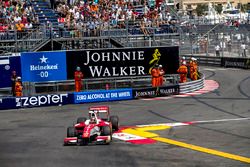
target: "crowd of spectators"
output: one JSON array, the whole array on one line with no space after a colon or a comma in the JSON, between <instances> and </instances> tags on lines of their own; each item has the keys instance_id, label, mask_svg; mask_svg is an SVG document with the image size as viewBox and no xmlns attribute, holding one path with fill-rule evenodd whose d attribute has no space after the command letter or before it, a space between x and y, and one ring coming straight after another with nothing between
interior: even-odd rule
<instances>
[{"instance_id":1,"label":"crowd of spectators","mask_svg":"<svg viewBox=\"0 0 250 167\"><path fill-rule=\"evenodd\" d=\"M101 29L103 30L111 28L124 28L128 25L132 26L132 28L140 28L141 32L147 35L150 33L148 28L152 27L159 28L163 25L172 27L174 31L174 25L176 24L176 20L173 20L169 13L166 9L163 2L157 1L152 1L153 3L148 3L148 1L136 0L86 0L82 0L69 3L62 1L57 1L54 6L55 10L59 13L60 17L58 20L60 25L65 28L71 30L69 29L79 30L78 33L82 30L90 31L94 35L98 34L99 30Z\"/></svg>"},{"instance_id":2,"label":"crowd of spectators","mask_svg":"<svg viewBox=\"0 0 250 167\"><path fill-rule=\"evenodd\" d=\"M39 22L38 16L36 16L33 8L31 4L26 0L0 0L0 32L2 33L8 30L16 30L21 32L22 31L28 30L33 28L33 24L38 24Z\"/></svg>"},{"instance_id":3,"label":"crowd of spectators","mask_svg":"<svg viewBox=\"0 0 250 167\"><path fill-rule=\"evenodd\" d=\"M53 0L52 8L57 12L59 16L58 20L59 26L65 30L74 30L74 35L79 35L85 31L95 36L102 30L113 28L126 28L127 24L134 28L139 28L141 33L148 35L151 27L158 28L162 26L169 26L173 32L175 29L176 20L172 19L169 12L165 9L165 1L157 0L158 1L144 0L71 0ZM39 24L39 17L35 13L34 9L30 1L26 0L0 0L0 34L8 30L16 30L20 32L28 30Z\"/></svg>"}]
</instances>

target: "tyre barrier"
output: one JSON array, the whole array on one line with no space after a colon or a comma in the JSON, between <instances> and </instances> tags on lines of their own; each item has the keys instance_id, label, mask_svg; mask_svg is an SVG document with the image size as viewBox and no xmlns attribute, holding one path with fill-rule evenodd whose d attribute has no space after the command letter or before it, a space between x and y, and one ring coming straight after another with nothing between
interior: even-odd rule
<instances>
[{"instance_id":1,"label":"tyre barrier","mask_svg":"<svg viewBox=\"0 0 250 167\"><path fill-rule=\"evenodd\" d=\"M129 88L124 89L104 90L89 91L83 92L79 92L59 94L49 94L32 96L14 97L4 97L0 98L0 110L12 109L27 108L37 107L52 106L58 106L70 104L88 103L95 102L105 102L109 101L128 100L151 97L168 96L173 95L182 94L195 91L203 88L204 84L205 76L202 74L200 74L201 78L198 80L184 83L176 84L155 88L150 87L146 88L139 88L135 89Z\"/></svg>"}]
</instances>

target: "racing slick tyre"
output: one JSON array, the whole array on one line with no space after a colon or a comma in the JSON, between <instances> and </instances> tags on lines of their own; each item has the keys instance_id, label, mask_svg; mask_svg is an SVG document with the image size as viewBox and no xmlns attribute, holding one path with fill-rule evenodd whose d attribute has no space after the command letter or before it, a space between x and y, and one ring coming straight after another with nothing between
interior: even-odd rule
<instances>
[{"instance_id":1,"label":"racing slick tyre","mask_svg":"<svg viewBox=\"0 0 250 167\"><path fill-rule=\"evenodd\" d=\"M85 117L80 117L77 119L77 123L83 123L88 119Z\"/></svg>"},{"instance_id":2,"label":"racing slick tyre","mask_svg":"<svg viewBox=\"0 0 250 167\"><path fill-rule=\"evenodd\" d=\"M110 136L110 141L107 142L106 140L106 144L110 144L111 140L112 142L112 137L111 128L108 126L104 126L103 128L102 126L101 135L104 136Z\"/></svg>"},{"instance_id":3,"label":"racing slick tyre","mask_svg":"<svg viewBox=\"0 0 250 167\"><path fill-rule=\"evenodd\" d=\"M110 116L110 121L112 125L112 130L113 128L116 132L119 128L119 120L118 116Z\"/></svg>"},{"instance_id":4,"label":"racing slick tyre","mask_svg":"<svg viewBox=\"0 0 250 167\"><path fill-rule=\"evenodd\" d=\"M76 132L74 127L68 127L67 130L67 137L76 137Z\"/></svg>"},{"instance_id":5,"label":"racing slick tyre","mask_svg":"<svg viewBox=\"0 0 250 167\"><path fill-rule=\"evenodd\" d=\"M101 135L104 136L110 136L111 134L111 130L109 126L103 126L102 128Z\"/></svg>"}]
</instances>

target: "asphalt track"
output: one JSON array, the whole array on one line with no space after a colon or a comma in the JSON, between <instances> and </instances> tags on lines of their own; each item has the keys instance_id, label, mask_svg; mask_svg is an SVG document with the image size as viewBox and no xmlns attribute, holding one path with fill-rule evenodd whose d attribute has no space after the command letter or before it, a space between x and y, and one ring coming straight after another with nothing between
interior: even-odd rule
<instances>
[{"instance_id":1,"label":"asphalt track","mask_svg":"<svg viewBox=\"0 0 250 167\"><path fill-rule=\"evenodd\" d=\"M198 121L206 121L187 126L179 126L151 132L159 135L157 143L144 145L134 144L129 143L116 139L109 145L69 146L63 146L63 139L66 134L66 128L74 123L79 116L86 115L87 107L98 104L91 104L71 105L50 107L0 111L0 167L23 167L69 167L74 166L101 167L135 167L202 167L250 167L250 119L250 74L249 70L202 67L202 70L208 80L216 80L220 85L219 89L212 92L196 96L192 96L183 98L174 98L162 100L137 100L113 102L101 103L103 105L109 105L113 113L119 116L121 126L142 125L162 123ZM222 157L229 153L231 157ZM202 150L194 150L197 146ZM209 149L207 153L202 152L207 149ZM218 151L218 155L211 154Z\"/></svg>"}]
</instances>

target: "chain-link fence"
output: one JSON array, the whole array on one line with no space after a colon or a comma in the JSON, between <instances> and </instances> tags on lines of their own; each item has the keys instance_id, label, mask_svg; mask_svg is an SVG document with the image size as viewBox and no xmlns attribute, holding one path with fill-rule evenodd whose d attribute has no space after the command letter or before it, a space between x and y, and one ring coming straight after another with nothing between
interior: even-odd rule
<instances>
[{"instance_id":1,"label":"chain-link fence","mask_svg":"<svg viewBox=\"0 0 250 167\"><path fill-rule=\"evenodd\" d=\"M222 33L218 33L210 32L205 34L191 33L184 33L181 35L180 44L180 54L183 55L187 54L196 55L196 54L201 55L211 56L226 57L250 57L250 32L246 32L246 33L234 31L235 32ZM217 55L216 53L217 50Z\"/></svg>"}]
</instances>

